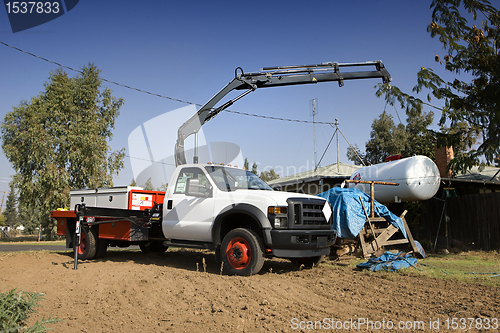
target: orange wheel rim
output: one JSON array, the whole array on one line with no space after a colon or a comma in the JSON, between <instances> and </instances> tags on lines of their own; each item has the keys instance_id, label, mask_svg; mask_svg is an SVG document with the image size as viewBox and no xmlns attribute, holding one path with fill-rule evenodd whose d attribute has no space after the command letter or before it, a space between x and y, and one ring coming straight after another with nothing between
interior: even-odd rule
<instances>
[{"instance_id":1,"label":"orange wheel rim","mask_svg":"<svg viewBox=\"0 0 500 333\"><path fill-rule=\"evenodd\" d=\"M243 269L247 267L250 263L251 259L251 253L249 244L245 239L240 237L236 237L231 240L228 245L226 249L226 256L230 265L236 269Z\"/></svg>"}]
</instances>

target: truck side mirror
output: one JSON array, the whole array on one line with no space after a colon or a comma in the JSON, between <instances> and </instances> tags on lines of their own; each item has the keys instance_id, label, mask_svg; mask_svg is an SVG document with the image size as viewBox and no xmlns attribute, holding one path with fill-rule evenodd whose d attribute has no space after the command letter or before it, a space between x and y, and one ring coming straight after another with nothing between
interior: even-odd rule
<instances>
[{"instance_id":1,"label":"truck side mirror","mask_svg":"<svg viewBox=\"0 0 500 333\"><path fill-rule=\"evenodd\" d=\"M186 195L188 196L203 197L209 198L207 197L212 197L212 190L211 186L207 185L202 185L200 184L200 180L196 178L189 178L186 185L187 189L186 190Z\"/></svg>"}]
</instances>

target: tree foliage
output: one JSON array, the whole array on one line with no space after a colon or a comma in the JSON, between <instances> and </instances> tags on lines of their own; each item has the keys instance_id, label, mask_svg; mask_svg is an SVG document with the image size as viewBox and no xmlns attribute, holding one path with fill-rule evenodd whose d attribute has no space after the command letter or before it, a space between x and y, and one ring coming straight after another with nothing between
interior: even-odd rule
<instances>
[{"instance_id":1,"label":"tree foliage","mask_svg":"<svg viewBox=\"0 0 500 333\"><path fill-rule=\"evenodd\" d=\"M364 153L360 151L357 145L348 148L347 157L357 165L366 164L375 164L383 162L387 156L400 154L404 157L409 157L415 155L424 155L434 159L434 151L435 141L432 133L427 130L428 126L432 124L433 112L424 113L420 107L407 112L406 126L402 124L395 125L392 116L388 114L384 111L379 117L373 121L370 134L370 139L366 144Z\"/></svg>"},{"instance_id":2,"label":"tree foliage","mask_svg":"<svg viewBox=\"0 0 500 333\"><path fill-rule=\"evenodd\" d=\"M255 174L256 175L258 175L258 166L255 161L252 166L252 168L251 172Z\"/></svg>"},{"instance_id":3,"label":"tree foliage","mask_svg":"<svg viewBox=\"0 0 500 333\"><path fill-rule=\"evenodd\" d=\"M452 79L446 81L432 69L422 67L417 76L417 83L413 90L417 93L428 91L426 102L402 92L396 87L387 84L379 86L378 96L384 95L387 101L393 103L398 102L407 110L430 103L433 98L444 101L439 123L442 134L437 136L442 145L460 146L459 152L451 163L451 168L455 171L464 171L480 163L483 158L491 164L500 153L500 108L499 104L500 88L500 12L486 0L435 0L430 4L433 10L432 18L427 30L433 38L437 37L442 44L445 51L444 56L434 55L435 60L445 72L451 73ZM474 145L479 136L482 141ZM464 147L468 150L465 154Z\"/></svg>"},{"instance_id":4,"label":"tree foliage","mask_svg":"<svg viewBox=\"0 0 500 333\"><path fill-rule=\"evenodd\" d=\"M274 169L270 169L269 171L262 171L259 176L260 178L266 182L268 182L275 179L279 179L280 177L275 171Z\"/></svg>"},{"instance_id":5,"label":"tree foliage","mask_svg":"<svg viewBox=\"0 0 500 333\"><path fill-rule=\"evenodd\" d=\"M51 72L48 82L44 84L45 90L28 101L23 101L5 116L1 129L3 150L16 172L14 183L19 192L19 200L18 207L25 219L29 219L32 225L40 223L50 232L55 224L50 218L50 211L60 207L67 207L69 203L69 188L94 188L113 185L112 178L123 167L124 149L111 153L108 143L112 136L115 121L124 99L113 97L110 89L102 88L98 70L92 63L83 68L80 74L72 78L60 69Z\"/></svg>"},{"instance_id":6,"label":"tree foliage","mask_svg":"<svg viewBox=\"0 0 500 333\"><path fill-rule=\"evenodd\" d=\"M5 217L5 224L11 227L15 227L15 225L17 221L17 207L16 209L17 199L14 184L12 181L9 185L10 189L7 198L5 211L3 213Z\"/></svg>"},{"instance_id":7,"label":"tree foliage","mask_svg":"<svg viewBox=\"0 0 500 333\"><path fill-rule=\"evenodd\" d=\"M388 156L401 153L405 148L406 141L404 125L400 124L395 127L392 117L384 111L372 124L372 129L370 133L370 139L366 144L366 148L365 161L370 164L382 163Z\"/></svg>"},{"instance_id":8,"label":"tree foliage","mask_svg":"<svg viewBox=\"0 0 500 333\"><path fill-rule=\"evenodd\" d=\"M274 169L270 169L269 171L262 171L259 175L258 170L258 166L256 162L253 162L251 172L253 173L266 182L276 179L280 178L280 176L276 173ZM249 162L247 158L245 158L244 162L244 166L243 166L245 170L249 170Z\"/></svg>"},{"instance_id":9,"label":"tree foliage","mask_svg":"<svg viewBox=\"0 0 500 333\"><path fill-rule=\"evenodd\" d=\"M146 190L150 191L154 191L155 189L152 182L152 178L150 176L146 181L144 185L142 185L143 189Z\"/></svg>"}]
</instances>

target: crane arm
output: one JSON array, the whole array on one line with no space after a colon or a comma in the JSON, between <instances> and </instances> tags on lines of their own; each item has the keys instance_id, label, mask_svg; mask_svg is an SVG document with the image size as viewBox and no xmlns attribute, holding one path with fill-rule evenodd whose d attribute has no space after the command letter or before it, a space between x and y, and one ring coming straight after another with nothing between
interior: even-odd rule
<instances>
[{"instance_id":1,"label":"crane arm","mask_svg":"<svg viewBox=\"0 0 500 333\"><path fill-rule=\"evenodd\" d=\"M313 65L297 66L266 67L257 72L244 73L239 66L235 71L235 77L221 90L204 105L188 120L178 129L178 136L175 148L175 157L176 165L186 164L184 148L184 142L187 137L194 134L196 135L202 126L211 119L238 100L259 88L307 84L314 84L320 82L338 81L341 88L344 84L344 81L349 80L361 79L380 78L386 83L391 81L390 75L383 65L382 61L368 61L370 62L348 63L333 63L331 62ZM220 100L233 90L245 90L242 94L218 107L214 108ZM361 67L364 66L374 66L376 70L368 71L358 71L340 72L340 68L345 67ZM194 163L198 163L197 150L197 140L195 138L195 150Z\"/></svg>"}]
</instances>

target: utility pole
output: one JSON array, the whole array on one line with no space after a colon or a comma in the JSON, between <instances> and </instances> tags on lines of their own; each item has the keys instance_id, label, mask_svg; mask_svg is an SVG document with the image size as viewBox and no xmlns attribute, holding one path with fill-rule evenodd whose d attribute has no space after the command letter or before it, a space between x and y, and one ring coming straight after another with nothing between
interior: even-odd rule
<instances>
[{"instance_id":1,"label":"utility pole","mask_svg":"<svg viewBox=\"0 0 500 333\"><path fill-rule=\"evenodd\" d=\"M337 170L340 175L339 160L339 139L338 126L339 124L337 119L335 119L336 133L337 152Z\"/></svg>"},{"instance_id":2,"label":"utility pole","mask_svg":"<svg viewBox=\"0 0 500 333\"><path fill-rule=\"evenodd\" d=\"M317 158L316 143L315 124L316 106L316 101L313 97L312 101L313 113L312 112L313 118L313 131L314 149L314 160L315 170L316 170L318 166L317 163Z\"/></svg>"},{"instance_id":3,"label":"utility pole","mask_svg":"<svg viewBox=\"0 0 500 333\"><path fill-rule=\"evenodd\" d=\"M5 196L5 194L8 192L2 191L3 192L3 196L2 201L0 207L0 214L1 214L3 207Z\"/></svg>"}]
</instances>

